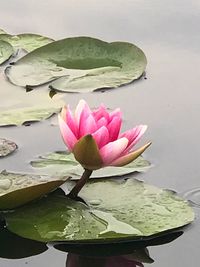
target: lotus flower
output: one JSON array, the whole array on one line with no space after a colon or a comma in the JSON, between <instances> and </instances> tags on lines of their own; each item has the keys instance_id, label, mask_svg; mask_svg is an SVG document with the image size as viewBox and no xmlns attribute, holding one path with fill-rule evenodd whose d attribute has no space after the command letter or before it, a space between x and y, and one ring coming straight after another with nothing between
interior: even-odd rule
<instances>
[{"instance_id":1,"label":"lotus flower","mask_svg":"<svg viewBox=\"0 0 200 267\"><path fill-rule=\"evenodd\" d=\"M59 115L59 125L63 139L67 147L74 155L76 159L85 169L94 170L108 166L123 166L131 162L141 155L150 144L150 142L136 150L133 150L133 148L143 135L147 128L147 125L139 125L121 134L120 130L122 122L121 110L117 109L109 113L102 104L97 110L91 111L88 105L84 100L80 100L80 101L76 108L74 116L69 107L64 107Z\"/></svg>"}]
</instances>

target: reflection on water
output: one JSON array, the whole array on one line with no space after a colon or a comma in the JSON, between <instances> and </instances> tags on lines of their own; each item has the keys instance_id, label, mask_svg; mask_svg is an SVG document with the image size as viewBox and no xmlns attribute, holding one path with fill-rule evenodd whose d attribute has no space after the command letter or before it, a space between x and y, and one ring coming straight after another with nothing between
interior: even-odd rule
<instances>
[{"instance_id":1,"label":"reflection on water","mask_svg":"<svg viewBox=\"0 0 200 267\"><path fill-rule=\"evenodd\" d=\"M45 243L43 243L31 240L26 239L18 236L8 231L5 227L4 221L0 219L0 258L13 259L18 259L40 254L46 251L48 248Z\"/></svg>"},{"instance_id":2,"label":"reflection on water","mask_svg":"<svg viewBox=\"0 0 200 267\"><path fill-rule=\"evenodd\" d=\"M99 258L85 257L70 253L67 258L66 265L66 267L111 267L134 267L138 266L143 267L144 265L140 262L138 262L133 259L131 259L131 256L127 255L119 256L104 258Z\"/></svg>"},{"instance_id":3,"label":"reflection on water","mask_svg":"<svg viewBox=\"0 0 200 267\"><path fill-rule=\"evenodd\" d=\"M182 194L184 198L185 198L191 202L191 204L195 206L195 207L199 207L200 209L200 188L195 188L190 190L189 190L185 192Z\"/></svg>"}]
</instances>

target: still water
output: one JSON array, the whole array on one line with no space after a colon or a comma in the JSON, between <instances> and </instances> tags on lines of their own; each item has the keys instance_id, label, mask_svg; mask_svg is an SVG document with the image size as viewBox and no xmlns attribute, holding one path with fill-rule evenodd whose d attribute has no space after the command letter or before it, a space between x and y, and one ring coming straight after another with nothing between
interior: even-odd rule
<instances>
[{"instance_id":1,"label":"still water","mask_svg":"<svg viewBox=\"0 0 200 267\"><path fill-rule=\"evenodd\" d=\"M57 39L74 36L90 36L102 39L106 41L114 41L118 40L132 42L142 48L148 59L146 78L115 90L84 94L65 94L65 101L74 107L81 97L89 102L90 106L95 107L102 103L111 108L121 107L124 115L124 129L128 129L137 124L147 124L149 128L142 141L152 140L153 144L149 150L145 153L145 157L153 163L154 167L144 174L137 175L138 178L157 186L172 189L191 199L196 203L200 203L200 195L197 190L200 186L200 172L199 163L200 153L198 141L200 134L199 118L200 110L200 93L199 86L200 52L199 54L200 40L199 30L200 20L200 4L198 0L170 0L166 1L124 0L106 1L82 0L47 0L42 2L37 0L14 0L16 1L2 0L0 4L0 27L6 31L14 34L28 32L41 34ZM6 169L10 171L30 171L29 161L39 155L56 150L65 150L56 124L49 120L26 127L5 127L0 129L0 136L15 141L19 148L16 153L0 161L0 170ZM108 258L102 257L101 259L75 255L73 251L67 257L67 253L42 245L41 249L42 253L38 255L21 259L0 259L0 267L45 266L51 267L58 266L76 267L91 266L114 267L122 266L127 267L139 264L136 256L131 258L125 254L131 254L130 250L119 253L127 256L114 255ZM186 232L171 243L164 244L159 246L152 246L148 248L150 256L154 259L153 267L178 267L199 266L199 252L200 240L199 215L200 211L198 205L195 205L196 220ZM10 93L10 85L4 85L9 87L7 96L1 85L0 90L0 105L6 105L6 101L12 97ZM13 87L15 97L27 97L22 88ZM15 246L11 246L9 250L16 251L17 247L22 247L17 239ZM6 241L1 236L0 251L5 247ZM24 249L30 246L35 246L35 244L25 244ZM8 258L13 256L4 254ZM148 267L148 262L143 264ZM44 88L40 90L48 90Z\"/></svg>"}]
</instances>

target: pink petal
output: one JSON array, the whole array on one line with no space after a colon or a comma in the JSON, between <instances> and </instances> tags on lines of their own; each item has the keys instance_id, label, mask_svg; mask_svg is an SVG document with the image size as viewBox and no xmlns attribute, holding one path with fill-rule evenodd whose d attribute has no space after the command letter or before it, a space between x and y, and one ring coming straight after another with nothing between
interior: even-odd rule
<instances>
[{"instance_id":1,"label":"pink petal","mask_svg":"<svg viewBox=\"0 0 200 267\"><path fill-rule=\"evenodd\" d=\"M146 130L147 129L147 125L140 125L136 127L121 134L120 137L120 138L122 137L126 137L129 141L127 148L124 152L126 153L139 141Z\"/></svg>"},{"instance_id":2,"label":"pink petal","mask_svg":"<svg viewBox=\"0 0 200 267\"><path fill-rule=\"evenodd\" d=\"M100 154L104 163L105 167L107 165L118 158L123 152L126 148L128 144L128 139L124 137L122 138L117 140L113 142L111 142L104 146L100 149Z\"/></svg>"},{"instance_id":3,"label":"pink petal","mask_svg":"<svg viewBox=\"0 0 200 267\"><path fill-rule=\"evenodd\" d=\"M109 114L110 120L111 121L114 117L118 117L122 118L122 114L119 108L116 109L112 112Z\"/></svg>"},{"instance_id":4,"label":"pink petal","mask_svg":"<svg viewBox=\"0 0 200 267\"><path fill-rule=\"evenodd\" d=\"M97 144L99 149L104 146L104 145L108 143L109 139L109 133L106 127L104 126L103 126L94 133L92 135L95 140Z\"/></svg>"},{"instance_id":5,"label":"pink petal","mask_svg":"<svg viewBox=\"0 0 200 267\"><path fill-rule=\"evenodd\" d=\"M106 118L104 117L101 118L101 119L96 122L98 128L101 128L103 126L107 127L108 122Z\"/></svg>"},{"instance_id":6,"label":"pink petal","mask_svg":"<svg viewBox=\"0 0 200 267\"><path fill-rule=\"evenodd\" d=\"M151 144L151 142L150 142L145 145L130 153L122 156L118 158L109 164L112 166L115 166L120 167L128 164L133 161L145 151Z\"/></svg>"},{"instance_id":7,"label":"pink petal","mask_svg":"<svg viewBox=\"0 0 200 267\"><path fill-rule=\"evenodd\" d=\"M66 112L66 122L68 126L74 134L76 137L77 139L78 137L78 129L77 124L75 120L69 107L69 105Z\"/></svg>"},{"instance_id":8,"label":"pink petal","mask_svg":"<svg viewBox=\"0 0 200 267\"><path fill-rule=\"evenodd\" d=\"M61 134L63 138L64 142L70 151L72 150L77 141L77 139L73 133L65 122L61 117L62 116L58 115L60 130L61 130Z\"/></svg>"},{"instance_id":9,"label":"pink petal","mask_svg":"<svg viewBox=\"0 0 200 267\"><path fill-rule=\"evenodd\" d=\"M111 142L117 139L119 135L120 130L122 121L121 122L121 117L113 117L112 121L108 124L107 128L109 132L110 139L109 141Z\"/></svg>"},{"instance_id":10,"label":"pink petal","mask_svg":"<svg viewBox=\"0 0 200 267\"><path fill-rule=\"evenodd\" d=\"M87 118L87 113L83 113L85 112L83 111L81 116L79 128L79 138L80 138L85 135L94 133L97 129L97 127L94 117L90 114Z\"/></svg>"},{"instance_id":11,"label":"pink petal","mask_svg":"<svg viewBox=\"0 0 200 267\"><path fill-rule=\"evenodd\" d=\"M76 108L75 113L75 118L78 125L79 125L81 115L84 110L86 114L86 111L89 115L91 112L91 111L88 105L85 100L80 100Z\"/></svg>"},{"instance_id":12,"label":"pink petal","mask_svg":"<svg viewBox=\"0 0 200 267\"><path fill-rule=\"evenodd\" d=\"M97 121L104 117L106 120L107 121L109 121L109 114L104 106L105 105L101 105L98 110L94 111L92 112L94 113L92 113L96 121Z\"/></svg>"}]
</instances>

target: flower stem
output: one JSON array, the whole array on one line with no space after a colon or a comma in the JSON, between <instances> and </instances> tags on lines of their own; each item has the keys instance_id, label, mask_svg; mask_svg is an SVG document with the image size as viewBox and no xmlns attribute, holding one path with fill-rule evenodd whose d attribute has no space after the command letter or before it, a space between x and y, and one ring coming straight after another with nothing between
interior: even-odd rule
<instances>
[{"instance_id":1,"label":"flower stem","mask_svg":"<svg viewBox=\"0 0 200 267\"><path fill-rule=\"evenodd\" d=\"M80 178L76 184L72 189L68 195L68 197L72 199L76 199L78 195L78 194L88 180L92 173L92 170L85 169L83 173L81 178Z\"/></svg>"}]
</instances>

